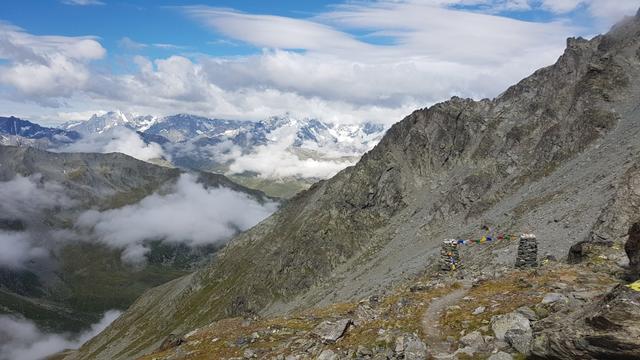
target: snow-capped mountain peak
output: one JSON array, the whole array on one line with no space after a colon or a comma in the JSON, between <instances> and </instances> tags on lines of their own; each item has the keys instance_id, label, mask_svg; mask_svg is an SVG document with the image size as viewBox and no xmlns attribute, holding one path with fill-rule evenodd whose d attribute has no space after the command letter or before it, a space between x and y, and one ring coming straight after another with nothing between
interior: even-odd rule
<instances>
[{"instance_id":1,"label":"snow-capped mountain peak","mask_svg":"<svg viewBox=\"0 0 640 360\"><path fill-rule=\"evenodd\" d=\"M100 134L113 128L122 126L130 128L136 131L145 131L157 122L157 118L150 115L140 116L136 116L130 113L126 113L118 110L100 114L94 114L88 121L66 123L61 126L63 129L70 130L74 130L82 134Z\"/></svg>"}]
</instances>

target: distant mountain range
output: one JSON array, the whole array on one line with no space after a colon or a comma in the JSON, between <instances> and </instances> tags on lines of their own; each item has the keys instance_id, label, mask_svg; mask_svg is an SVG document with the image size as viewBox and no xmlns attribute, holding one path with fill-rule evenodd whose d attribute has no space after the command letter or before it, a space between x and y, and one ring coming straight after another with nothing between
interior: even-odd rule
<instances>
[{"instance_id":1,"label":"distant mountain range","mask_svg":"<svg viewBox=\"0 0 640 360\"><path fill-rule=\"evenodd\" d=\"M246 149L279 141L277 135L279 130L289 129L296 133L292 147L318 149L325 149L324 153L329 154L336 153L342 156L358 156L373 147L380 139L385 131L385 127L379 124L367 123L352 125L339 125L308 118L298 119L288 115L276 116L260 121L248 121L213 119L189 114L180 114L163 117L155 117L150 115L138 116L117 111L113 111L100 115L94 115L87 121L68 122L60 126L62 130L78 132L85 135L104 132L110 129L123 126L147 135L160 136L172 143L194 143L199 140L208 139L207 144L213 144L228 140Z\"/></svg>"},{"instance_id":2,"label":"distant mountain range","mask_svg":"<svg viewBox=\"0 0 640 360\"><path fill-rule=\"evenodd\" d=\"M12 145L25 144L33 146L41 146L45 147L54 144L70 143L78 140L81 136L78 132L71 130L60 129L41 126L37 124L11 116L12 117L0 117L0 145Z\"/></svg>"},{"instance_id":3,"label":"distant mountain range","mask_svg":"<svg viewBox=\"0 0 640 360\"><path fill-rule=\"evenodd\" d=\"M274 196L289 197L319 180L333 175L338 171L356 162L360 156L375 146L385 133L386 128L379 124L367 123L346 125L330 123L308 118L296 118L289 115L277 116L259 121L249 121L214 119L186 114L158 117L147 115L141 116L119 111L97 114L85 121L76 121L64 123L57 128L50 128L12 117L0 119L0 145L27 145L57 151L73 151L67 145L83 139L98 137L117 138L116 130L126 128L136 132L147 143L158 143L174 167L227 174L238 182L248 186L260 189ZM104 146L95 152L115 151L111 147Z\"/></svg>"}]
</instances>

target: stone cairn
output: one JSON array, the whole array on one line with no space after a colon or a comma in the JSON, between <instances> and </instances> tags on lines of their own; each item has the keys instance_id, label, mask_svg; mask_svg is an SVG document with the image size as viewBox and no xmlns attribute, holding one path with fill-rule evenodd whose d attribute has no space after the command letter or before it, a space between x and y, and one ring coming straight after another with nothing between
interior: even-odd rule
<instances>
[{"instance_id":1,"label":"stone cairn","mask_svg":"<svg viewBox=\"0 0 640 360\"><path fill-rule=\"evenodd\" d=\"M460 256L457 241L455 240L444 240L441 247L440 258L440 266L441 270L446 271L452 271L456 270L462 266L462 264L460 260Z\"/></svg>"},{"instance_id":2,"label":"stone cairn","mask_svg":"<svg viewBox=\"0 0 640 360\"><path fill-rule=\"evenodd\" d=\"M538 266L537 256L538 252L537 240L535 234L524 234L520 235L517 257L515 266L518 268L530 268Z\"/></svg>"}]
</instances>

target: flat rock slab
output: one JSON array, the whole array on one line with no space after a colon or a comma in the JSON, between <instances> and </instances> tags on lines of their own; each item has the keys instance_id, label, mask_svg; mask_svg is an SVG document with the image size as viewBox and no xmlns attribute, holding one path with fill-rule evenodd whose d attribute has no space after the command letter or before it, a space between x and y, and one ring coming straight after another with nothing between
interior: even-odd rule
<instances>
[{"instance_id":1,"label":"flat rock slab","mask_svg":"<svg viewBox=\"0 0 640 360\"><path fill-rule=\"evenodd\" d=\"M325 321L321 323L312 330L312 334L318 336L323 342L327 343L331 343L335 342L343 336L353 321L350 319L342 319L335 321Z\"/></svg>"}]
</instances>

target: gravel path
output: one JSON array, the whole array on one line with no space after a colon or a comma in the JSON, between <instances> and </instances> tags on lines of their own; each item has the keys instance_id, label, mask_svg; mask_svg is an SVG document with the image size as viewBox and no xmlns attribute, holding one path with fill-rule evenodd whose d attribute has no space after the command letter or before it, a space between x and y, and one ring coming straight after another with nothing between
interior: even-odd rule
<instances>
[{"instance_id":1,"label":"gravel path","mask_svg":"<svg viewBox=\"0 0 640 360\"><path fill-rule=\"evenodd\" d=\"M440 318L443 312L446 308L459 302L467 293L471 287L471 281L466 281L462 283L462 288L453 291L443 296L432 301L424 313L421 321L425 336L424 339L433 358L438 359L443 359L452 358L452 350L449 343L443 340L444 336L440 324Z\"/></svg>"}]
</instances>

